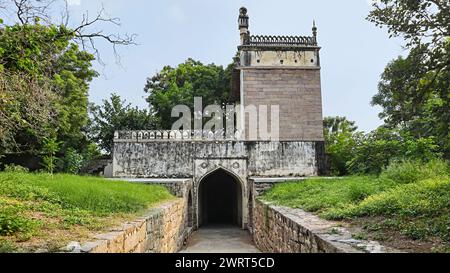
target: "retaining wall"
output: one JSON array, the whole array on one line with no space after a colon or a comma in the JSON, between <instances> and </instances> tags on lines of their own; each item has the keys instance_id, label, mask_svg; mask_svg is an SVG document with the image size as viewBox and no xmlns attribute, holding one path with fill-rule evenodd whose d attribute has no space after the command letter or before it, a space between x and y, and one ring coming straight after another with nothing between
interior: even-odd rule
<instances>
[{"instance_id":1,"label":"retaining wall","mask_svg":"<svg viewBox=\"0 0 450 273\"><path fill-rule=\"evenodd\" d=\"M180 251L190 231L187 225L186 213L187 211L185 199L176 199L150 210L148 213L132 222L123 225L107 233L95 236L95 241L84 244L81 248L81 252L88 253L174 253Z\"/></svg>"},{"instance_id":2,"label":"retaining wall","mask_svg":"<svg viewBox=\"0 0 450 273\"><path fill-rule=\"evenodd\" d=\"M324 220L312 214L299 209L294 209L276 206L259 200L255 201L253 216L253 235L256 246L263 252L270 253L373 253L396 252L398 251L383 246L374 241L357 240L352 238L352 234L338 223Z\"/></svg>"}]
</instances>

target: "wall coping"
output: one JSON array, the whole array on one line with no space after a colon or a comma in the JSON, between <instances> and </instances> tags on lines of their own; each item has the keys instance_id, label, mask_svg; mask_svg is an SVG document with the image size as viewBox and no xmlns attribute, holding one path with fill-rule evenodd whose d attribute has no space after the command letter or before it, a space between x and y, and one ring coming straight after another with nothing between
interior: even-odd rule
<instances>
[{"instance_id":1,"label":"wall coping","mask_svg":"<svg viewBox=\"0 0 450 273\"><path fill-rule=\"evenodd\" d=\"M132 183L151 184L163 184L180 183L184 183L191 182L193 178L128 178L126 177L122 178L118 177L116 178L112 178L108 180L115 181L123 181Z\"/></svg>"},{"instance_id":2,"label":"wall coping","mask_svg":"<svg viewBox=\"0 0 450 273\"><path fill-rule=\"evenodd\" d=\"M314 176L312 177L250 177L249 179L255 183L278 183L293 182L304 181L308 180L312 178L324 179L331 180L339 180L343 178L335 177L324 177Z\"/></svg>"},{"instance_id":3,"label":"wall coping","mask_svg":"<svg viewBox=\"0 0 450 273\"><path fill-rule=\"evenodd\" d=\"M259 199L256 200L256 201L278 213L310 232L324 243L339 253L402 253L399 250L384 246L376 241L354 239L351 232L345 228L338 222L321 219L316 215L307 212L301 209L297 209L276 205L276 204Z\"/></svg>"}]
</instances>

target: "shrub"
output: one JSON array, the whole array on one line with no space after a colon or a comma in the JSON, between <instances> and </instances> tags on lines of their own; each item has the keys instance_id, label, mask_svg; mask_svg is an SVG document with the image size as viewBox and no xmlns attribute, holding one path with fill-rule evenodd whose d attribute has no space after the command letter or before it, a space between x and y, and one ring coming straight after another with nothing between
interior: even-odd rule
<instances>
[{"instance_id":1,"label":"shrub","mask_svg":"<svg viewBox=\"0 0 450 273\"><path fill-rule=\"evenodd\" d=\"M439 160L433 160L427 163L419 161L414 161L408 160L406 161L397 161L392 163L385 169L381 175L381 177L394 180L395 182L403 184L414 183L423 180L434 178L444 178L448 177L448 165L445 161Z\"/></svg>"},{"instance_id":2,"label":"shrub","mask_svg":"<svg viewBox=\"0 0 450 273\"><path fill-rule=\"evenodd\" d=\"M352 202L358 202L363 200L369 196L373 191L370 187L366 186L368 184L362 184L358 185L356 184L353 184L349 185L349 197Z\"/></svg>"},{"instance_id":3,"label":"shrub","mask_svg":"<svg viewBox=\"0 0 450 273\"><path fill-rule=\"evenodd\" d=\"M70 148L66 153L65 157L63 158L64 166L64 172L72 174L78 174L83 165L84 161L83 155L79 154L75 149Z\"/></svg>"},{"instance_id":4,"label":"shrub","mask_svg":"<svg viewBox=\"0 0 450 273\"><path fill-rule=\"evenodd\" d=\"M351 174L380 174L391 162L406 160L416 160L426 162L434 160L442 157L435 139L431 137L427 138L414 138L404 132L381 127L376 130L357 140L353 158L346 163Z\"/></svg>"},{"instance_id":5,"label":"shrub","mask_svg":"<svg viewBox=\"0 0 450 273\"><path fill-rule=\"evenodd\" d=\"M57 157L55 156L59 149L62 143L57 141L58 140L54 137L50 138L44 138L43 151L45 155L42 159L43 163L42 164L45 169L48 173L53 174L56 164Z\"/></svg>"},{"instance_id":6,"label":"shrub","mask_svg":"<svg viewBox=\"0 0 450 273\"><path fill-rule=\"evenodd\" d=\"M29 171L29 169L25 167L13 164L9 164L11 165L6 165L4 170L5 172L20 173L28 173Z\"/></svg>"}]
</instances>

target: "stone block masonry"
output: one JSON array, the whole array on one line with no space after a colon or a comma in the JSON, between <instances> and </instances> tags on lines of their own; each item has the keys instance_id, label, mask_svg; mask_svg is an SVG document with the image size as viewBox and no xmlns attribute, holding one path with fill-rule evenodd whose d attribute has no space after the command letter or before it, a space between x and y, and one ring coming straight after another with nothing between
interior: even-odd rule
<instances>
[{"instance_id":1,"label":"stone block masonry","mask_svg":"<svg viewBox=\"0 0 450 273\"><path fill-rule=\"evenodd\" d=\"M397 252L397 250L385 247L374 241L357 240L352 238L352 234L338 223L324 220L312 214L299 209L294 209L276 206L257 199L254 206L253 221L253 235L256 246L263 252L272 253L374 253Z\"/></svg>"},{"instance_id":2,"label":"stone block masonry","mask_svg":"<svg viewBox=\"0 0 450 273\"><path fill-rule=\"evenodd\" d=\"M116 228L107 233L95 236L95 241L85 243L81 248L81 252L88 253L176 253L182 248L189 232L186 221L186 201L183 199L176 199L176 200L168 202L150 210L147 214L133 221Z\"/></svg>"},{"instance_id":3,"label":"stone block masonry","mask_svg":"<svg viewBox=\"0 0 450 273\"><path fill-rule=\"evenodd\" d=\"M281 141L323 141L323 124L320 73L320 69L275 69L247 68L243 70L243 97L245 106L252 105L258 106L265 105L276 105L280 106L279 135ZM246 131L249 131L249 123L246 121ZM270 115L268 115L269 122L271 125Z\"/></svg>"}]
</instances>

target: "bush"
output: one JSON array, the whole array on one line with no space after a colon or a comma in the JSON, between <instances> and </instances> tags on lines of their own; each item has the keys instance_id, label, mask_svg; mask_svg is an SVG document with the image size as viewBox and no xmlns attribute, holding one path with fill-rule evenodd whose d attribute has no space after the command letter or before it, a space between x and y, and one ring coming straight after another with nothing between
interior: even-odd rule
<instances>
[{"instance_id":1,"label":"bush","mask_svg":"<svg viewBox=\"0 0 450 273\"><path fill-rule=\"evenodd\" d=\"M433 160L427 163L419 161L414 161L409 160L405 161L398 161L391 164L385 169L381 175L382 178L391 179L398 183L404 184L413 183L423 180L434 178L444 178L448 177L448 165L445 161L439 160Z\"/></svg>"},{"instance_id":2,"label":"bush","mask_svg":"<svg viewBox=\"0 0 450 273\"><path fill-rule=\"evenodd\" d=\"M5 172L16 173L28 173L29 171L29 169L25 167L13 164L9 164L11 165L6 165L4 170Z\"/></svg>"},{"instance_id":3,"label":"bush","mask_svg":"<svg viewBox=\"0 0 450 273\"><path fill-rule=\"evenodd\" d=\"M369 186L366 184L352 184L350 185L349 186L349 194L348 192L349 197L352 202L358 202L363 200L367 198L373 191L370 186Z\"/></svg>"},{"instance_id":4,"label":"bush","mask_svg":"<svg viewBox=\"0 0 450 273\"><path fill-rule=\"evenodd\" d=\"M81 169L83 165L84 161L83 155L79 154L75 149L70 148L66 153L65 157L63 158L64 168L64 172L71 174L78 174Z\"/></svg>"},{"instance_id":5,"label":"bush","mask_svg":"<svg viewBox=\"0 0 450 273\"><path fill-rule=\"evenodd\" d=\"M379 174L391 163L396 161L415 160L426 162L441 158L442 154L439 153L439 148L434 138L421 138L417 139L410 136L406 133L382 127L357 140L354 157L348 162L348 167L351 174Z\"/></svg>"}]
</instances>

